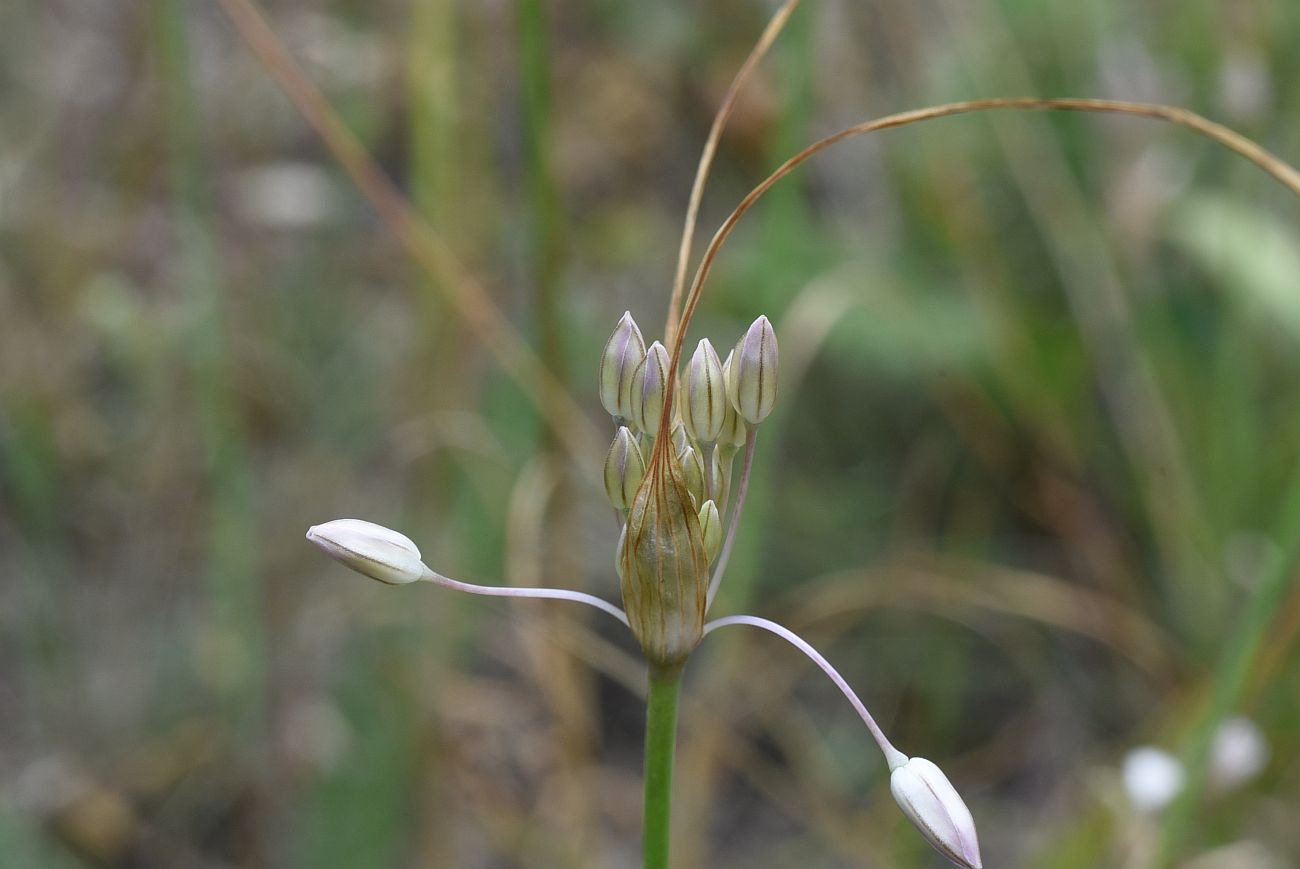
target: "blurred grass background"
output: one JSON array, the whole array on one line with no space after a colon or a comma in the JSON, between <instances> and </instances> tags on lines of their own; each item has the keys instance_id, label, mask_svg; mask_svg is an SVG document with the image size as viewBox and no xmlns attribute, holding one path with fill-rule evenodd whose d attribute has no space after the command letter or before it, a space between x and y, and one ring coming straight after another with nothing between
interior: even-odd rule
<instances>
[{"instance_id":1,"label":"blurred grass background","mask_svg":"<svg viewBox=\"0 0 1300 869\"><path fill-rule=\"evenodd\" d=\"M218 11L204 0L9 0L0 9L0 864L18 867L634 867L638 850L642 673L629 636L571 607L465 599L439 589L381 589L325 561L301 539L310 523L359 515L406 530L438 570L469 581L566 585L616 597L612 529L602 492L559 446L528 396L454 315L445 288L414 267ZM1162 834L1179 866L1238 869L1300 865L1300 592L1293 581L1300 443L1300 208L1264 173L1186 132L1127 118L1001 115L946 120L841 145L775 188L725 248L692 331L726 348L758 312L773 316L782 344L782 396L759 444L755 483L718 612L753 611L790 624L841 666L902 749L940 761L973 808L990 867L1156 866ZM272 24L342 116L575 395L603 431L594 378L600 346L624 308L658 336L690 181L714 109L773 7L755 0L653 3L624 0L337 2L267 2ZM1293 162L1300 157L1300 4L946 0L900 3L807 0L745 93L723 142L701 221L706 234L779 161L815 138L867 117L935 102L991 95L1093 96L1179 103L1235 127ZM691 663L682 718L675 855L681 867L903 867L939 865L889 800L886 769L850 709L808 663L770 638L734 632L711 639ZM1135 810L1120 771L1125 753L1145 743L1196 757L1221 717L1248 715L1270 747L1264 771L1237 788L1205 787L1167 812Z\"/></svg>"}]
</instances>

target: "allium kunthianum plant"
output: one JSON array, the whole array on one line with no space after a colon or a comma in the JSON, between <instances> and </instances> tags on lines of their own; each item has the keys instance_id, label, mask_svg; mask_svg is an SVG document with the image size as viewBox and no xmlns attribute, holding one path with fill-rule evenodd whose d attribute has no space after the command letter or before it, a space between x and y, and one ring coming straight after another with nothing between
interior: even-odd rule
<instances>
[{"instance_id":1,"label":"allium kunthianum plant","mask_svg":"<svg viewBox=\"0 0 1300 869\"><path fill-rule=\"evenodd\" d=\"M612 542L623 607L576 589L485 587L447 578L426 566L416 545L401 533L357 519L340 519L310 528L307 537L342 564L382 582L395 585L424 582L482 595L557 599L586 604L612 616L629 629L648 661L649 679L645 752L644 852L646 869L664 869L668 864L672 770L680 678L688 659L706 636L723 627L746 626L774 633L810 658L848 699L886 759L894 799L928 842L955 866L982 866L972 815L942 771L931 761L905 755L890 743L862 701L832 665L801 637L782 625L750 614L708 619L742 514L758 429L771 412L778 392L778 337L766 316L756 320L723 359L708 339L700 340L683 367L685 336L714 259L735 225L762 195L789 172L835 143L860 135L968 112L1003 110L1047 110L1115 113L1157 119L1189 129L1247 158L1299 194L1300 173L1253 142L1190 111L1169 106L1086 99L1000 98L966 101L893 114L853 126L817 142L790 158L743 199L710 240L687 292L685 277L703 187L721 133L742 85L800 1L785 0L733 82L711 128L691 192L663 340L648 344L629 312L617 323L600 359L599 398L613 422L613 440L604 462L603 480L621 532ZM421 262L446 265L445 254L416 231L396 192L383 187L378 168L357 165L359 151L341 140L341 124L318 126L367 194ZM296 69L259 21L248 0L220 0L251 44L280 76L309 119L333 118ZM508 327L498 323L488 333L499 338ZM504 357L518 364L518 347Z\"/></svg>"},{"instance_id":2,"label":"allium kunthianum plant","mask_svg":"<svg viewBox=\"0 0 1300 869\"><path fill-rule=\"evenodd\" d=\"M621 530L614 550L623 608L583 592L554 588L507 588L476 585L447 578L426 566L416 545L401 533L357 519L339 519L310 528L306 537L344 565L386 584L406 584L422 581L476 594L561 599L587 604L613 616L630 629L649 665L645 763L644 852L647 869L667 867L670 836L672 770L680 679L687 660L708 634L727 626L748 626L774 633L808 656L847 697L881 750L891 772L891 790L900 808L938 852L960 867L982 866L973 818L944 773L931 761L905 755L890 743L857 694L827 660L791 629L752 614L707 618L721 583L743 509L758 430L773 409L778 387L778 341L768 317L758 317L723 360L707 338L700 340L684 369L679 372L680 336L672 353L658 340L647 345L631 313L624 313L605 346L599 369L599 397L616 430L603 469L604 486Z\"/></svg>"}]
</instances>

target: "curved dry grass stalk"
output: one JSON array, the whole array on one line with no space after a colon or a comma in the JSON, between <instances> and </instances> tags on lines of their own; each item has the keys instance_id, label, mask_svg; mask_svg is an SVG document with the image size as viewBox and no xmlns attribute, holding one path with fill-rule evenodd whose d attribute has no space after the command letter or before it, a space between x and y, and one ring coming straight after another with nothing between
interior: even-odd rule
<instances>
[{"instance_id":1,"label":"curved dry grass stalk","mask_svg":"<svg viewBox=\"0 0 1300 869\"><path fill-rule=\"evenodd\" d=\"M666 344L674 339L698 215L704 189L722 132L734 109L741 91L750 76L776 39L799 4L800 0L788 0L785 4L775 13L744 63L736 74L715 116L698 164L687 207L664 334Z\"/></svg>"},{"instance_id":2,"label":"curved dry grass stalk","mask_svg":"<svg viewBox=\"0 0 1300 869\"><path fill-rule=\"evenodd\" d=\"M815 155L844 140L874 132L906 126L914 123L967 113L1002 110L1065 111L1122 114L1161 120L1189 129L1227 148L1257 165L1300 197L1300 171L1241 134L1191 111L1167 105L1083 98L1031 98L992 98L957 102L896 113L852 126L812 144L790 158L745 196L716 232L699 264L684 306L679 327L671 346L672 365L667 386L665 408L671 407L676 384L676 374L687 328L696 308L706 279L721 247L745 213L777 182Z\"/></svg>"}]
</instances>

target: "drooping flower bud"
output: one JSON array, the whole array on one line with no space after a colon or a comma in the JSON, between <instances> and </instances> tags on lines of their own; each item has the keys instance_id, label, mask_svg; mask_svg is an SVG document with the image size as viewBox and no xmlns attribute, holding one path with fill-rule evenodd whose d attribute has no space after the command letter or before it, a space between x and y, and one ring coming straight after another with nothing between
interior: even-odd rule
<instances>
[{"instance_id":1,"label":"drooping flower bud","mask_svg":"<svg viewBox=\"0 0 1300 869\"><path fill-rule=\"evenodd\" d=\"M657 436L665 399L670 361L669 353L660 342L656 341L651 344L646 353L646 357L637 368L630 390L630 417L641 430L652 436Z\"/></svg>"},{"instance_id":2,"label":"drooping flower bud","mask_svg":"<svg viewBox=\"0 0 1300 869\"><path fill-rule=\"evenodd\" d=\"M736 347L727 386L728 396L739 415L751 425L758 425L770 414L775 400L777 384L778 349L774 329L766 316L760 316L751 325Z\"/></svg>"},{"instance_id":3,"label":"drooping flower bud","mask_svg":"<svg viewBox=\"0 0 1300 869\"><path fill-rule=\"evenodd\" d=\"M642 334L629 312L625 312L604 347L599 370L599 394L602 405L615 419L627 421L631 418L630 398L632 377L638 365L646 358L646 348Z\"/></svg>"},{"instance_id":4,"label":"drooping flower bud","mask_svg":"<svg viewBox=\"0 0 1300 869\"><path fill-rule=\"evenodd\" d=\"M328 555L351 569L371 578L389 584L405 584L421 579L426 569L422 562L419 550L409 538L395 531L367 521L355 519L337 519L310 528L305 536Z\"/></svg>"},{"instance_id":5,"label":"drooping flower bud","mask_svg":"<svg viewBox=\"0 0 1300 869\"><path fill-rule=\"evenodd\" d=\"M982 865L974 823L970 812L943 772L929 760L913 757L894 769L891 775L891 791L900 808L935 849L950 861L965 869L979 869Z\"/></svg>"},{"instance_id":6,"label":"drooping flower bud","mask_svg":"<svg viewBox=\"0 0 1300 869\"><path fill-rule=\"evenodd\" d=\"M711 342L706 338L700 341L687 367L684 378L685 400L679 405L686 430L699 444L712 443L716 441L725 421L725 411L728 404L721 361Z\"/></svg>"},{"instance_id":7,"label":"drooping flower bud","mask_svg":"<svg viewBox=\"0 0 1300 869\"><path fill-rule=\"evenodd\" d=\"M637 491L629 513L620 559L621 590L629 625L651 664L660 667L677 667L690 655L702 637L709 579L708 566L698 513L684 484L681 470L671 450L665 450L650 462L647 480Z\"/></svg>"},{"instance_id":8,"label":"drooping flower bud","mask_svg":"<svg viewBox=\"0 0 1300 869\"><path fill-rule=\"evenodd\" d=\"M720 429L717 439L719 446L738 448L744 445L748 433L746 424L737 412L729 397L725 404L723 423ZM731 351L723 364L723 379L726 384L731 383L734 351ZM727 390L729 396L732 388L728 385Z\"/></svg>"},{"instance_id":9,"label":"drooping flower bud","mask_svg":"<svg viewBox=\"0 0 1300 869\"><path fill-rule=\"evenodd\" d=\"M689 444L678 454L678 463L682 471L683 481L695 505L702 504L705 499L705 471L702 458L697 450Z\"/></svg>"},{"instance_id":10,"label":"drooping flower bud","mask_svg":"<svg viewBox=\"0 0 1300 869\"><path fill-rule=\"evenodd\" d=\"M604 465L604 483L607 494L615 509L624 510L630 506L633 497L645 474L645 463L635 439L626 426L621 426L613 440Z\"/></svg>"},{"instance_id":11,"label":"drooping flower bud","mask_svg":"<svg viewBox=\"0 0 1300 869\"><path fill-rule=\"evenodd\" d=\"M702 537L707 560L711 565L717 558L721 549L722 537L721 519L717 506L713 500L706 500L701 509L699 515Z\"/></svg>"}]
</instances>

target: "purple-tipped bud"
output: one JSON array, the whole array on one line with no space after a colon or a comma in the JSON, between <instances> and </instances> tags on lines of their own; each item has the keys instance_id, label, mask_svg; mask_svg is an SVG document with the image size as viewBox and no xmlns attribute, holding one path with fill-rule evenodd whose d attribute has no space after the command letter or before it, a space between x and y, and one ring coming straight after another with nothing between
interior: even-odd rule
<instances>
[{"instance_id":1,"label":"purple-tipped bud","mask_svg":"<svg viewBox=\"0 0 1300 869\"><path fill-rule=\"evenodd\" d=\"M652 436L657 435L666 396L667 381L671 362L666 348L656 340L647 350L645 358L636 370L631 386L630 417L641 430Z\"/></svg>"},{"instance_id":2,"label":"purple-tipped bud","mask_svg":"<svg viewBox=\"0 0 1300 869\"><path fill-rule=\"evenodd\" d=\"M758 425L769 415L775 402L777 383L778 349L774 329L766 316L760 316L752 324L735 348L727 389L730 400L739 415L751 425Z\"/></svg>"},{"instance_id":3,"label":"purple-tipped bud","mask_svg":"<svg viewBox=\"0 0 1300 869\"><path fill-rule=\"evenodd\" d=\"M974 823L970 812L945 775L935 764L922 758L911 758L894 769L891 775L891 791L900 808L936 850L954 864L965 869L979 869L982 865Z\"/></svg>"},{"instance_id":4,"label":"purple-tipped bud","mask_svg":"<svg viewBox=\"0 0 1300 869\"><path fill-rule=\"evenodd\" d=\"M621 425L613 441L604 465L604 484L608 497L615 508L621 510L628 509L645 473L646 466L639 448L629 429Z\"/></svg>"},{"instance_id":5,"label":"purple-tipped bud","mask_svg":"<svg viewBox=\"0 0 1300 869\"><path fill-rule=\"evenodd\" d=\"M351 569L371 578L387 584L405 584L421 579L426 569L418 549L410 539L400 533L379 525L358 519L337 519L310 528L305 536L328 555Z\"/></svg>"},{"instance_id":6,"label":"purple-tipped bud","mask_svg":"<svg viewBox=\"0 0 1300 869\"><path fill-rule=\"evenodd\" d=\"M630 395L633 374L646 356L646 348L642 334L629 312L625 312L605 345L601 358L599 378L599 393L602 406L616 419L627 420L631 418Z\"/></svg>"},{"instance_id":7,"label":"purple-tipped bud","mask_svg":"<svg viewBox=\"0 0 1300 869\"><path fill-rule=\"evenodd\" d=\"M722 429L728 404L721 361L711 342L707 338L700 341L687 367L684 380L685 400L679 405L686 430L700 444L715 443Z\"/></svg>"}]
</instances>

